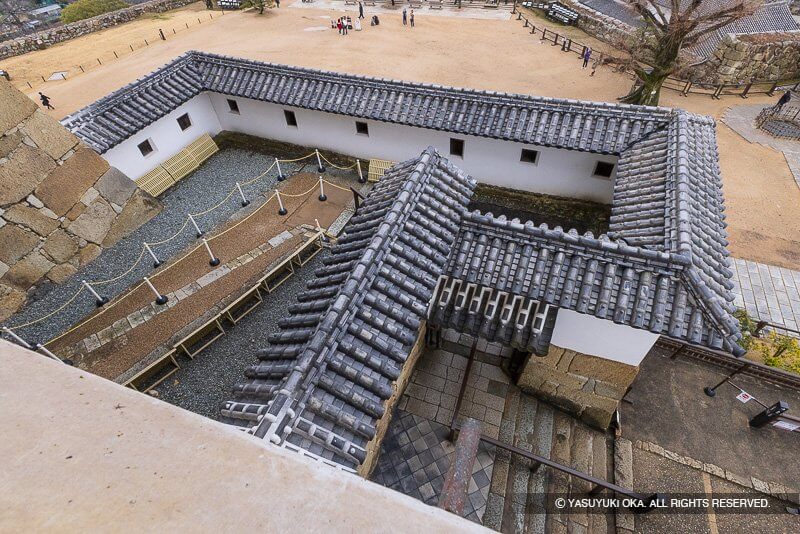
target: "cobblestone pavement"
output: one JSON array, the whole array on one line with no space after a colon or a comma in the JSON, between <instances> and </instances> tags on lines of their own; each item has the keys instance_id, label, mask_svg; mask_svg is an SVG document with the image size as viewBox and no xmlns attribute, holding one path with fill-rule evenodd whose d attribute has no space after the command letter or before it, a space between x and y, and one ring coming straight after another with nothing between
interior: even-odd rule
<instances>
[{"instance_id":1,"label":"cobblestone pavement","mask_svg":"<svg viewBox=\"0 0 800 534\"><path fill-rule=\"evenodd\" d=\"M737 258L733 262L735 291L736 297L734 302L736 306L746 309L751 316L795 330L800 330L800 276L800 272Z\"/></svg>"},{"instance_id":2,"label":"cobblestone pavement","mask_svg":"<svg viewBox=\"0 0 800 534\"><path fill-rule=\"evenodd\" d=\"M754 122L757 115L765 107L761 105L747 105L745 106L735 106L729 109L723 117L722 121L748 141L770 147L783 153L790 169L799 187L800 187L800 142L784 139L778 139L755 127Z\"/></svg>"}]
</instances>

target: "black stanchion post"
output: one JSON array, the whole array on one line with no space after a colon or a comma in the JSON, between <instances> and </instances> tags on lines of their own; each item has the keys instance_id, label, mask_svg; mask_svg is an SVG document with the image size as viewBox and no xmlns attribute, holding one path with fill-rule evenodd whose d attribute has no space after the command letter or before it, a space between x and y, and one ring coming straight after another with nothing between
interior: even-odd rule
<instances>
[{"instance_id":1,"label":"black stanchion post","mask_svg":"<svg viewBox=\"0 0 800 534\"><path fill-rule=\"evenodd\" d=\"M206 239L202 239L205 248L210 257L210 259L209 264L214 267L219 265L221 263L220 259L215 256L212 251Z\"/></svg>"},{"instance_id":2,"label":"black stanchion post","mask_svg":"<svg viewBox=\"0 0 800 534\"><path fill-rule=\"evenodd\" d=\"M278 178L277 176L278 181L282 181L286 178L283 174L280 166L280 162L278 158L276 156L275 160L278 171Z\"/></svg>"},{"instance_id":3,"label":"black stanchion post","mask_svg":"<svg viewBox=\"0 0 800 534\"><path fill-rule=\"evenodd\" d=\"M156 296L155 304L159 305L163 305L167 303L169 299L166 295L162 295L154 286L147 276L143 278L150 289Z\"/></svg>"},{"instance_id":4,"label":"black stanchion post","mask_svg":"<svg viewBox=\"0 0 800 534\"><path fill-rule=\"evenodd\" d=\"M324 192L324 181L322 177L320 176L319 180L320 190L320 194L318 198L319 200L323 202L327 200L327 197Z\"/></svg>"},{"instance_id":5,"label":"black stanchion post","mask_svg":"<svg viewBox=\"0 0 800 534\"><path fill-rule=\"evenodd\" d=\"M320 154L318 149L315 149L316 156L318 164L318 171L319 173L323 173L325 172L325 168L322 164Z\"/></svg>"},{"instance_id":6,"label":"black stanchion post","mask_svg":"<svg viewBox=\"0 0 800 534\"><path fill-rule=\"evenodd\" d=\"M95 304L96 302L97 307L101 307L108 302L108 298L100 295L86 280L82 280L82 283L92 295L95 299Z\"/></svg>"},{"instance_id":7,"label":"black stanchion post","mask_svg":"<svg viewBox=\"0 0 800 534\"><path fill-rule=\"evenodd\" d=\"M284 206L281 199L279 191L276 191L276 197L278 201L279 205L279 209L278 214L282 216L287 214L287 211Z\"/></svg>"},{"instance_id":8,"label":"black stanchion post","mask_svg":"<svg viewBox=\"0 0 800 534\"><path fill-rule=\"evenodd\" d=\"M748 421L750 426L756 428L760 428L770 423L778 418L782 414L790 408L787 403L783 401L779 401L774 404L766 408L761 412Z\"/></svg>"}]
</instances>

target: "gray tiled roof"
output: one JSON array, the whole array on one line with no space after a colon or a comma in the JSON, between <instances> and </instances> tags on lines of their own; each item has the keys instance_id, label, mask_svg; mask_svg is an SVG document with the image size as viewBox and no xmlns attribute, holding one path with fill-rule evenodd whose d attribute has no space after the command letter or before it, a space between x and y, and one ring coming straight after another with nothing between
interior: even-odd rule
<instances>
[{"instance_id":1,"label":"gray tiled roof","mask_svg":"<svg viewBox=\"0 0 800 534\"><path fill-rule=\"evenodd\" d=\"M196 52L188 52L164 67L75 113L61 122L99 153L107 151L201 92L208 91L285 105L462 134L504 139L532 144L616 155L635 140L664 124L671 114L669 109L602 103L597 103L480 91L349 75L340 73L286 66Z\"/></svg>"},{"instance_id":2,"label":"gray tiled roof","mask_svg":"<svg viewBox=\"0 0 800 534\"><path fill-rule=\"evenodd\" d=\"M260 425L255 434L350 468L355 468L365 459L365 446L376 435L376 424L384 414L384 401L389 398L414 344L437 281L444 268L463 213L476 183L429 147L419 158L393 166L375 187L345 228L346 234L337 241L325 263L289 311L289 316L279 322L280 332L269 337L270 345L258 353L259 362L246 370L247 380L235 386L233 400L223 406L223 420L242 426Z\"/></svg>"}]
</instances>

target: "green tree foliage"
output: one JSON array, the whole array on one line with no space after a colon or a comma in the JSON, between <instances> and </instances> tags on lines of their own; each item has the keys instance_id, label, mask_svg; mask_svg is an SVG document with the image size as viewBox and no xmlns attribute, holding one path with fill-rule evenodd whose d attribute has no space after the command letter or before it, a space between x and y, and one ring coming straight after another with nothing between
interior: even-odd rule
<instances>
[{"instance_id":1,"label":"green tree foliage","mask_svg":"<svg viewBox=\"0 0 800 534\"><path fill-rule=\"evenodd\" d=\"M274 5L274 0L244 0L241 4L241 9L251 8L251 7L258 10L259 14L263 14L265 8L272 8Z\"/></svg>"},{"instance_id":2,"label":"green tree foliage","mask_svg":"<svg viewBox=\"0 0 800 534\"><path fill-rule=\"evenodd\" d=\"M113 11L128 7L126 3L121 0L80 0L64 7L61 13L61 21L65 23L75 22Z\"/></svg>"},{"instance_id":3,"label":"green tree foliage","mask_svg":"<svg viewBox=\"0 0 800 534\"><path fill-rule=\"evenodd\" d=\"M740 343L746 350L759 353L766 365L788 371L800 374L800 344L796 338L770 331L761 331L760 336L756 336L757 324L745 311L740 309L733 314L739 321L743 337Z\"/></svg>"}]
</instances>

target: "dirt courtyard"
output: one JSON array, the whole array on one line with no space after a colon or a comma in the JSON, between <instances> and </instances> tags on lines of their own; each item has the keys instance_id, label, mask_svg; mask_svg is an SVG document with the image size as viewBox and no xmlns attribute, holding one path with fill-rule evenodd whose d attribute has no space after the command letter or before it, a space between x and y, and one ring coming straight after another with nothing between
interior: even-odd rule
<instances>
[{"instance_id":1,"label":"dirt courtyard","mask_svg":"<svg viewBox=\"0 0 800 534\"><path fill-rule=\"evenodd\" d=\"M581 68L579 58L532 37L518 20L494 20L449 16L426 16L426 9L416 10L416 28L402 26L400 13L381 14L381 25L341 36L329 28L330 19L340 16L346 8L342 1L340 10L292 7L292 1L285 0L280 9L267 10L262 17L252 12L228 12L209 21L203 2L76 39L44 50L1 61L0 66L15 75L47 74L93 62L98 55L126 48L129 41L155 38L163 27L168 40L156 42L65 81L49 82L27 92L33 98L40 89L47 92L57 109L51 113L59 119L149 72L191 49L268 61L390 78L543 96L613 102L630 87L630 78L602 67L593 78ZM749 143L718 121L719 141L731 252L736 256L800 270L800 192L781 152ZM665 89L661 105L679 107L720 118L728 107L743 104L774 103L777 97L752 96L746 101L731 96L717 102L704 94L684 97ZM195 24L171 37L168 29L193 20ZM355 6L346 6L352 17L358 15ZM197 16L204 18L202 24L196 24Z\"/></svg>"}]
</instances>

